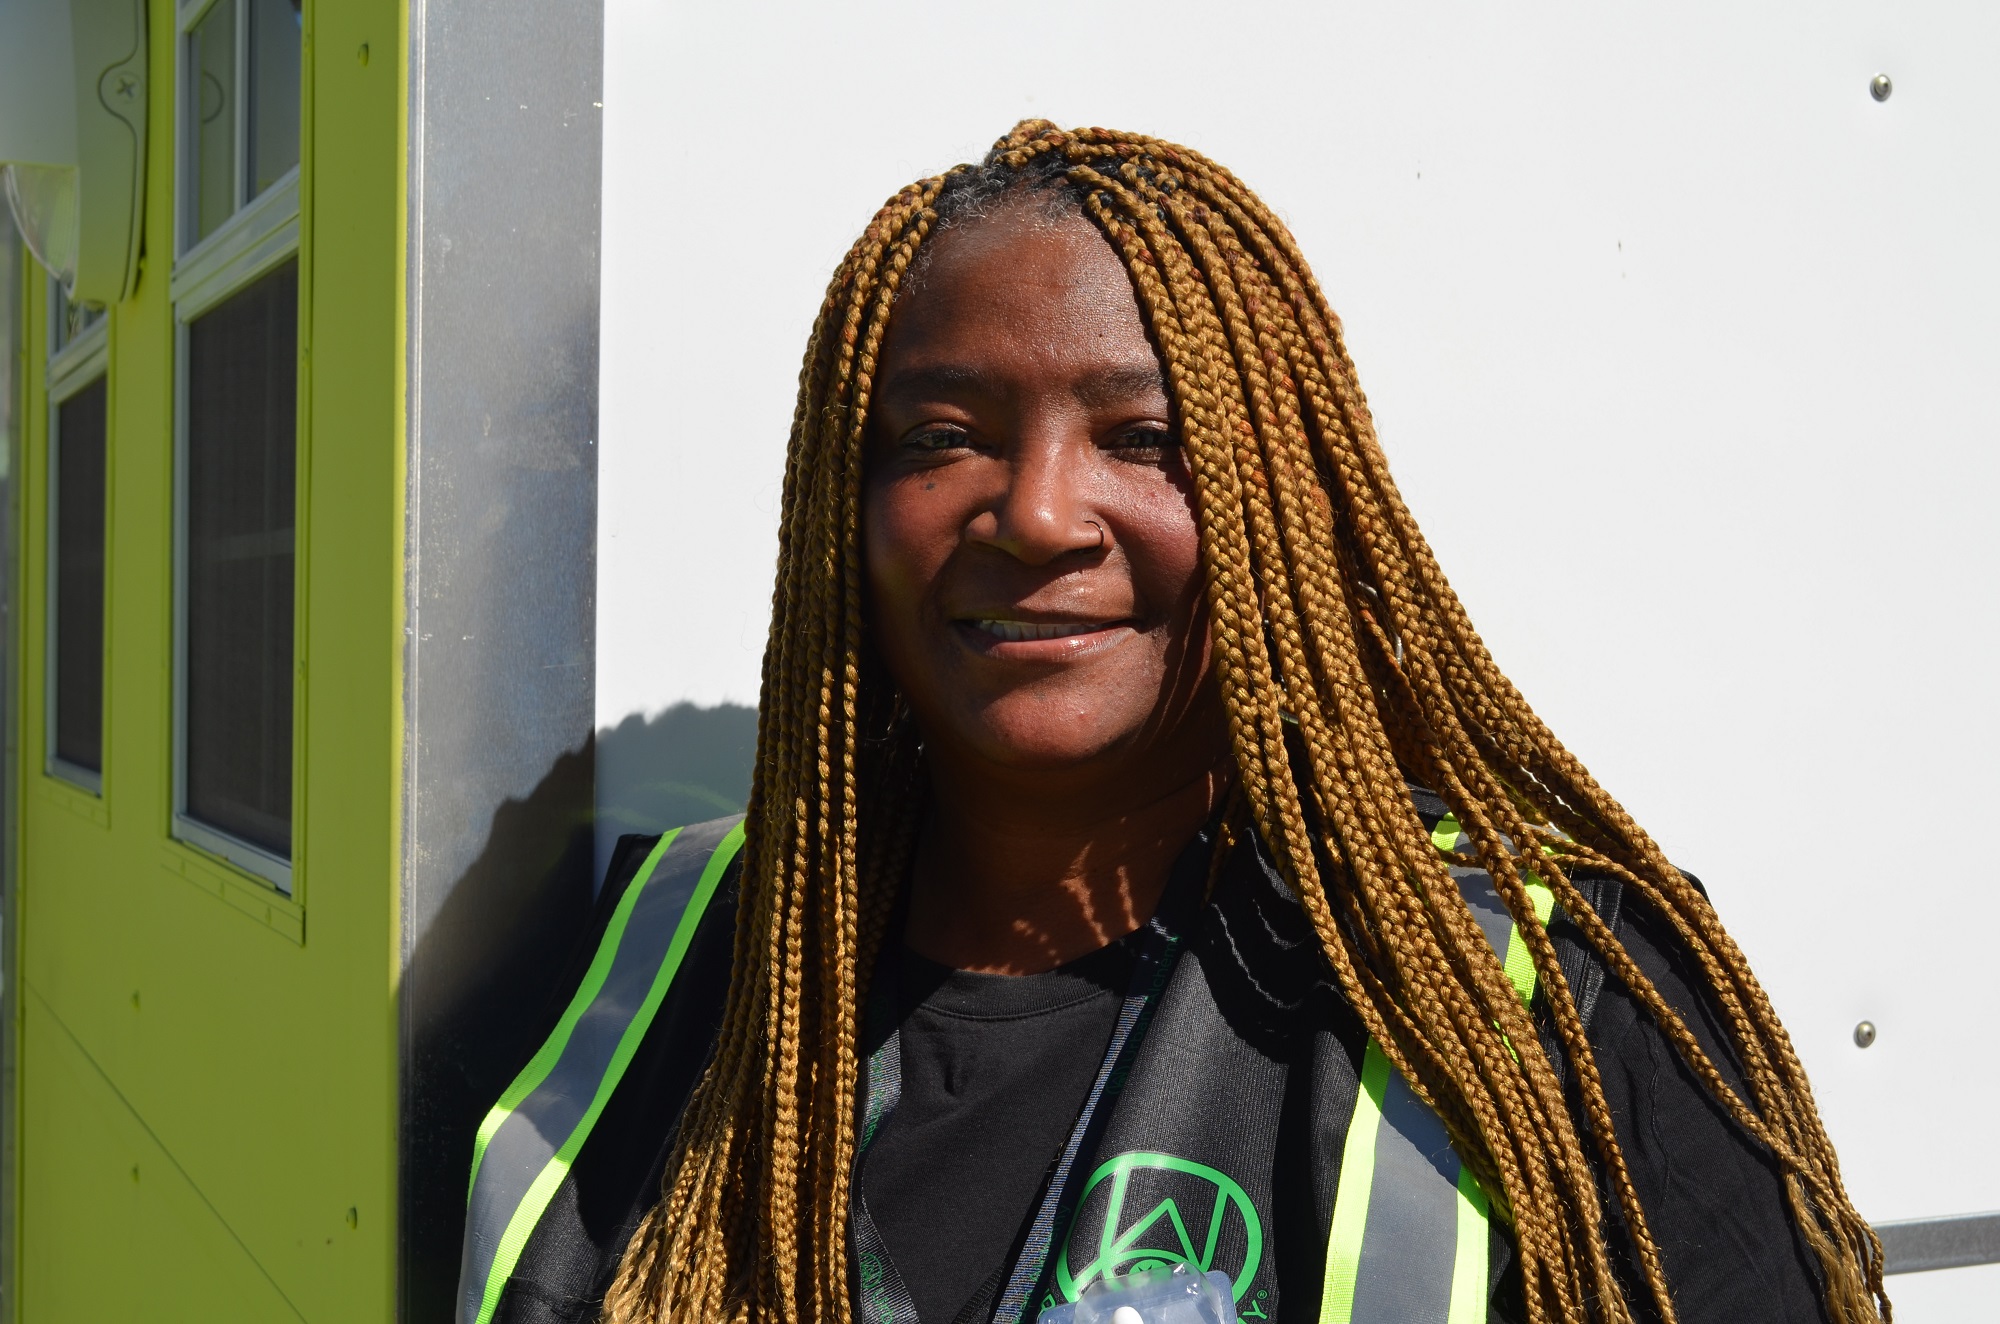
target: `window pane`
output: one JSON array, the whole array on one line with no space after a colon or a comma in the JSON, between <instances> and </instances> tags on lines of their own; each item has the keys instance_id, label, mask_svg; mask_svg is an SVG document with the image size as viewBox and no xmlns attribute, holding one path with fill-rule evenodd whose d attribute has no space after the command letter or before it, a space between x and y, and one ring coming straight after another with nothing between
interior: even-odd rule
<instances>
[{"instance_id":1,"label":"window pane","mask_svg":"<svg viewBox=\"0 0 2000 1324\"><path fill-rule=\"evenodd\" d=\"M105 576L106 382L102 376L57 406L52 479L52 547L54 557L52 631L53 754L60 762L98 774L102 769L103 667Z\"/></svg>"},{"instance_id":2,"label":"window pane","mask_svg":"<svg viewBox=\"0 0 2000 1324\"><path fill-rule=\"evenodd\" d=\"M49 284L52 306L52 326L51 353L58 352L104 320L104 309L97 305L78 305L70 302L60 280L51 277Z\"/></svg>"},{"instance_id":3,"label":"window pane","mask_svg":"<svg viewBox=\"0 0 2000 1324\"><path fill-rule=\"evenodd\" d=\"M249 157L251 173L250 197L259 195L300 161L300 81L302 17L299 0L250 0L250 84Z\"/></svg>"},{"instance_id":4,"label":"window pane","mask_svg":"<svg viewBox=\"0 0 2000 1324\"><path fill-rule=\"evenodd\" d=\"M195 240L207 236L235 211L239 201L235 177L236 102L235 0L218 0L190 33L189 110L193 140L189 192Z\"/></svg>"},{"instance_id":5,"label":"window pane","mask_svg":"<svg viewBox=\"0 0 2000 1324\"><path fill-rule=\"evenodd\" d=\"M189 325L185 542L185 813L199 822L289 859L291 839L297 266L290 262Z\"/></svg>"}]
</instances>

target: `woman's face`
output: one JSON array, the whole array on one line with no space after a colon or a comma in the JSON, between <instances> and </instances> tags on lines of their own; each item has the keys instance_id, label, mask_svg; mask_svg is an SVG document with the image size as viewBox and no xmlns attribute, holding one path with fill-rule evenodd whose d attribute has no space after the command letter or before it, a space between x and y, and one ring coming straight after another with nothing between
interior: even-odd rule
<instances>
[{"instance_id":1,"label":"woman's face","mask_svg":"<svg viewBox=\"0 0 2000 1324\"><path fill-rule=\"evenodd\" d=\"M1191 483L1171 422L1161 372L1128 277L1106 240L1081 216L1050 220L1032 204L1010 206L937 237L921 280L903 292L886 334L870 411L864 533L871 634L935 756L1021 771L1126 767L1141 783L1210 769L1226 748L1225 730L1209 676L1209 651Z\"/></svg>"}]
</instances>

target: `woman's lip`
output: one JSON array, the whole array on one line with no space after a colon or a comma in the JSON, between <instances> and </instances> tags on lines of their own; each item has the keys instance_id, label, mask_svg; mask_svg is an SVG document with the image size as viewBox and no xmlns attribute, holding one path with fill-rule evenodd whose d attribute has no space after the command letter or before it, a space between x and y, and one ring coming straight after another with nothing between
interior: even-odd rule
<instances>
[{"instance_id":1,"label":"woman's lip","mask_svg":"<svg viewBox=\"0 0 2000 1324\"><path fill-rule=\"evenodd\" d=\"M1129 634L1134 628L1129 620L1086 622L1034 622L988 618L959 619L952 623L961 639L975 651L991 657L1023 661L1051 661L1068 659L1093 651Z\"/></svg>"},{"instance_id":2,"label":"woman's lip","mask_svg":"<svg viewBox=\"0 0 2000 1324\"><path fill-rule=\"evenodd\" d=\"M1077 636L1119 626L1123 621L1031 621L1012 618L973 618L963 623L1006 642L1038 641Z\"/></svg>"}]
</instances>

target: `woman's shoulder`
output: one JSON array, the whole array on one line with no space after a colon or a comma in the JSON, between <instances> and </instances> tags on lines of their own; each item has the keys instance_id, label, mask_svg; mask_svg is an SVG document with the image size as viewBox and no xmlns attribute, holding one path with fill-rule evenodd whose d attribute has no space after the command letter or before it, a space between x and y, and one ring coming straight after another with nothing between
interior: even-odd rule
<instances>
[{"instance_id":1,"label":"woman's shoulder","mask_svg":"<svg viewBox=\"0 0 2000 1324\"><path fill-rule=\"evenodd\" d=\"M1744 1317L1801 1324L1825 1320L1815 1259L1797 1231L1779 1164L1704 1087L1684 1059L1689 1040L1743 1099L1750 1097L1724 1006L1675 920L1640 891L1605 876L1580 873L1571 880L1627 960L1608 960L1586 936L1576 916L1558 907L1549 928L1558 963L1582 1024L1622 1157L1675 1290L1676 1310L1683 1324L1719 1324ZM1211 977L1232 1018L1267 1035L1275 1047L1303 1032L1331 1030L1357 1059L1365 1032L1336 989L1302 906L1254 844L1210 906ZM1621 1211L1614 1209L1609 1230L1615 1262L1643 1319L1652 1318L1638 1259ZM1536 1000L1543 1041L1579 1122L1586 1114L1573 1062L1555 1032L1544 989ZM1440 800L1412 789L1421 818L1434 830L1446 811ZM1630 976L1636 973L1685 1030L1666 1024Z\"/></svg>"},{"instance_id":2,"label":"woman's shoulder","mask_svg":"<svg viewBox=\"0 0 2000 1324\"><path fill-rule=\"evenodd\" d=\"M590 1007L636 1016L644 1012L645 995L658 982L662 995L650 1017L655 1024L688 996L700 996L718 978L725 987L741 868L739 816L649 834L621 834L614 846L587 928L567 957L555 1000L545 1011L533 1042L538 1046L562 1031L565 1021ZM719 940L725 957L718 968L712 957ZM623 996L629 1006L607 1008Z\"/></svg>"},{"instance_id":3,"label":"woman's shoulder","mask_svg":"<svg viewBox=\"0 0 2000 1324\"><path fill-rule=\"evenodd\" d=\"M637 958L641 1007L652 1002L650 1020L629 1022L637 1037L616 1079L583 1083L602 1102L562 1180L525 1243L494 1317L495 1322L592 1320L637 1223L658 1197L669 1145L681 1113L709 1060L721 1023L732 962L741 860L739 852L712 871L706 868L719 844L725 846L735 819L679 829L681 844L703 851L699 859L674 861L658 849L665 834L621 837L611 857L588 939L575 956L565 990L570 1011L582 1001L606 997L624 959Z\"/></svg>"},{"instance_id":4,"label":"woman's shoulder","mask_svg":"<svg viewBox=\"0 0 2000 1324\"><path fill-rule=\"evenodd\" d=\"M1620 1152L1675 1291L1676 1311L1684 1324L1716 1324L1740 1318L1818 1322L1825 1318L1815 1259L1796 1229L1778 1160L1747 1132L1699 1080L1687 1062L1682 1030L1664 1023L1641 992L1587 943L1570 917L1559 915L1551 930L1584 1025ZM1722 1004L1671 916L1632 888L1588 876L1575 880L1636 970L1740 1099L1750 1097ZM1620 1215L1613 1218L1614 1261L1625 1273L1631 1300L1645 1299L1629 1234ZM1572 1063L1552 1052L1576 1109L1581 1101Z\"/></svg>"}]
</instances>

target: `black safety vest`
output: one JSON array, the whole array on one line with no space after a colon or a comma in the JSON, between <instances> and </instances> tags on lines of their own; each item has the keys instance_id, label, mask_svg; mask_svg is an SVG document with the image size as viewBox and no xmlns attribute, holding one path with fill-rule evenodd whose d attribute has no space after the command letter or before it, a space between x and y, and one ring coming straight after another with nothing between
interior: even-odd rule
<instances>
[{"instance_id":1,"label":"black safety vest","mask_svg":"<svg viewBox=\"0 0 2000 1324\"><path fill-rule=\"evenodd\" d=\"M1174 962L1119 1070L1118 1089L1080 1167L1023 1323L1105 1275L1176 1263L1229 1275L1240 1321L1267 1319L1276 1305L1276 1142L1290 1071L1354 1073L1349 1053L1328 1032L1304 1063L1278 1061L1236 1033L1220 1013L1200 959ZM740 817L679 829L661 837L616 905L586 974L552 1033L481 1123L475 1145L459 1289L460 1324L490 1324L516 1262L646 1033L744 836ZM1494 1285L1488 1198L1453 1149L1443 1125L1370 1041L1345 1125L1314 1126L1313 1143L1315 1199L1325 1254L1318 1316L1322 1324L1480 1324ZM1523 1000L1533 999L1536 973L1523 943L1484 871L1454 867L1453 876ZM1465 844L1449 814L1437 821L1432 841L1448 852ZM1528 890L1545 925L1553 914L1553 896L1530 874Z\"/></svg>"}]
</instances>

